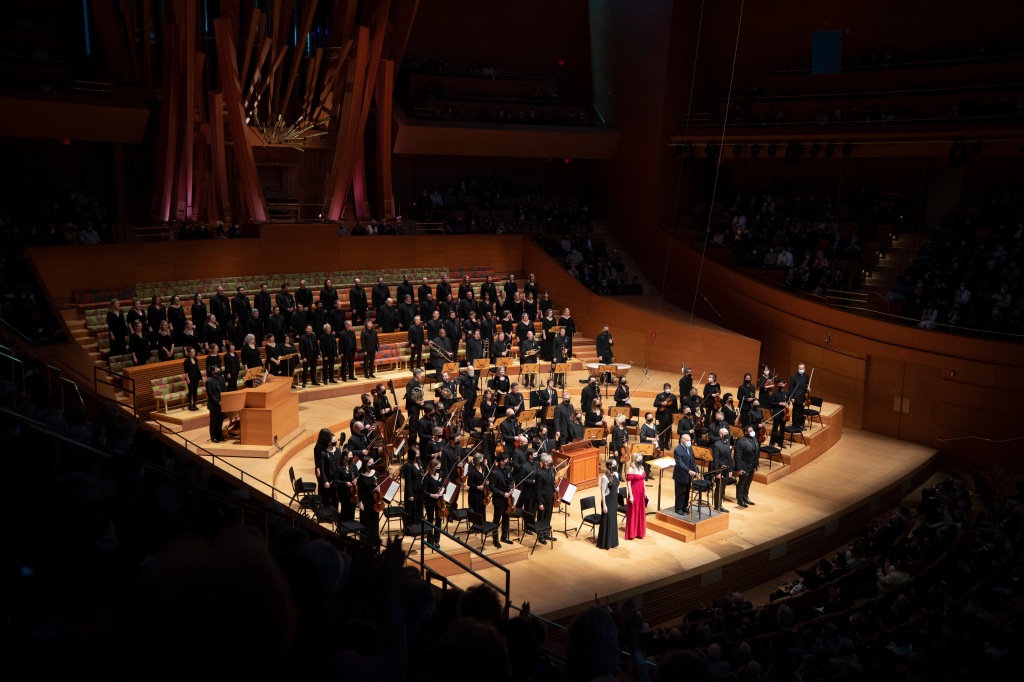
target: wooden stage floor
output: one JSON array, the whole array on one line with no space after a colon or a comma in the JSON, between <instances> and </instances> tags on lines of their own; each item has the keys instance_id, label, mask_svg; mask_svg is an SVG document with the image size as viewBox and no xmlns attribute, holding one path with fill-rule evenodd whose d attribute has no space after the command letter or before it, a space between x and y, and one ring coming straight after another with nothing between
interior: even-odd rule
<instances>
[{"instance_id":1,"label":"wooden stage floor","mask_svg":"<svg viewBox=\"0 0 1024 682\"><path fill-rule=\"evenodd\" d=\"M727 498L728 529L687 543L650 530L643 540L621 541L618 548L603 552L594 546L589 528L564 535L563 518L556 513L553 523L558 541L548 546L538 545L533 555L518 546L498 551L488 543L484 553L509 563L513 604L529 601L533 612L554 619L563 618L596 599L649 598L656 590L700 575L700 585L712 588L726 564L757 559L766 549L773 558L785 555L787 546L808 533L834 531L841 517L860 507L869 513L885 490L908 492L933 469L934 449L865 432L845 428L839 441L816 459L767 485L754 481L750 494L756 506L741 510ZM358 395L312 400L310 394L300 406L300 417L306 432L282 452L268 458L230 457L230 464L245 472L248 483L254 477L290 494L289 466L304 480L313 480L312 442L321 427L346 428ZM648 406L663 380L676 385L679 374L651 370L650 379L634 396L634 404ZM566 520L570 528L580 525L579 499L597 492L593 489L579 491ZM673 507L673 485L669 469L661 482L662 507ZM182 436L206 446L208 435L205 424L182 431ZM377 381L394 378L398 397L402 399L407 372L379 373ZM657 508L658 473L647 485L650 512ZM569 387L577 403L583 371L570 374ZM498 584L505 583L500 569L483 567L480 574ZM466 588L478 582L471 575L448 576L453 583ZM769 577L754 567L748 585L759 584ZM460 548L445 538L441 547L454 552ZM825 404L824 413L840 410L840 406ZM637 384L642 377L638 370L630 383ZM534 537L525 537L526 547L532 546ZM479 537L470 543L479 548Z\"/></svg>"}]
</instances>

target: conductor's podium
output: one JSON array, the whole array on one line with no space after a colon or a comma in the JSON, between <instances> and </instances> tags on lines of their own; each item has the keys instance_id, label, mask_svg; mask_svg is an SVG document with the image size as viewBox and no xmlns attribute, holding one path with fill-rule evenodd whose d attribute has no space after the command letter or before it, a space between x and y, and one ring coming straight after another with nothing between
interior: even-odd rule
<instances>
[{"instance_id":1,"label":"conductor's podium","mask_svg":"<svg viewBox=\"0 0 1024 682\"><path fill-rule=\"evenodd\" d=\"M291 377L270 377L270 380L257 387L222 393L222 410L226 413L239 412L241 425L241 445L274 446L276 438L280 446L286 438L299 430L299 396L291 391Z\"/></svg>"}]
</instances>

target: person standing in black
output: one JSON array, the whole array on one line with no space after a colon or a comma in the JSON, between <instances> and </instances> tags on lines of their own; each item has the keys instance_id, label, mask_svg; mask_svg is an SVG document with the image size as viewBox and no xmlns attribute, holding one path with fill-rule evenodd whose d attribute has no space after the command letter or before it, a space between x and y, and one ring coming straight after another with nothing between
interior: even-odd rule
<instances>
[{"instance_id":1,"label":"person standing in black","mask_svg":"<svg viewBox=\"0 0 1024 682\"><path fill-rule=\"evenodd\" d=\"M179 296L175 295L171 298L171 302L167 309L167 319L171 326L171 329L176 339L184 332L187 318Z\"/></svg>"},{"instance_id":2,"label":"person standing in black","mask_svg":"<svg viewBox=\"0 0 1024 682\"><path fill-rule=\"evenodd\" d=\"M712 447L712 465L714 488L714 509L719 512L728 513L723 504L725 489L729 474L733 469L733 458L728 427L719 428L717 439Z\"/></svg>"},{"instance_id":3,"label":"person standing in black","mask_svg":"<svg viewBox=\"0 0 1024 682\"><path fill-rule=\"evenodd\" d=\"M255 308L250 311L250 317L245 321L244 330L246 334L252 334L255 338L259 339L264 337L264 323L259 310Z\"/></svg>"},{"instance_id":4,"label":"person standing in black","mask_svg":"<svg viewBox=\"0 0 1024 682\"><path fill-rule=\"evenodd\" d=\"M423 394L423 386L422 382L423 372L422 368L414 368L412 372L412 377L406 385L404 398L407 415L407 420L410 425L408 445L411 447L416 445L416 434L415 429L411 427L418 422L421 410L425 402Z\"/></svg>"},{"instance_id":5,"label":"person standing in black","mask_svg":"<svg viewBox=\"0 0 1024 682\"><path fill-rule=\"evenodd\" d=\"M692 444L689 434L683 434L680 443L673 452L674 463L673 478L675 493L675 511L677 515L689 513L689 506L691 481L699 474L692 448Z\"/></svg>"},{"instance_id":6,"label":"person standing in black","mask_svg":"<svg viewBox=\"0 0 1024 682\"><path fill-rule=\"evenodd\" d=\"M366 321L367 301L366 293L361 281L357 276L354 280L353 286L349 291L349 304L352 315L351 318L353 324L362 324Z\"/></svg>"},{"instance_id":7,"label":"person standing in black","mask_svg":"<svg viewBox=\"0 0 1024 682\"><path fill-rule=\"evenodd\" d=\"M758 381L758 399L761 405L764 406L769 405L771 392L774 388L774 382L769 369L766 364L763 369L762 374Z\"/></svg>"},{"instance_id":8,"label":"person standing in black","mask_svg":"<svg viewBox=\"0 0 1024 682\"><path fill-rule=\"evenodd\" d=\"M409 330L418 314L417 306L413 305L411 295L406 295L404 299L400 299L397 308L398 321L399 329Z\"/></svg>"},{"instance_id":9,"label":"person standing in black","mask_svg":"<svg viewBox=\"0 0 1024 682\"><path fill-rule=\"evenodd\" d=\"M580 405L581 412L587 413L589 412L593 401L599 394L599 390L596 377L590 376L588 379L587 385L581 390Z\"/></svg>"},{"instance_id":10,"label":"person standing in black","mask_svg":"<svg viewBox=\"0 0 1024 682\"><path fill-rule=\"evenodd\" d=\"M365 378L375 378L375 359L376 353L379 348L378 334L371 319L367 319L363 328L360 333L360 341L363 354L363 369Z\"/></svg>"},{"instance_id":11,"label":"person standing in black","mask_svg":"<svg viewBox=\"0 0 1024 682\"><path fill-rule=\"evenodd\" d=\"M792 421L793 425L803 428L805 420L804 408L804 404L807 392L809 388L810 378L806 371L804 363L800 363L795 374L790 377L789 384L790 390L789 395L793 405L793 414Z\"/></svg>"},{"instance_id":12,"label":"person standing in black","mask_svg":"<svg viewBox=\"0 0 1024 682\"><path fill-rule=\"evenodd\" d=\"M537 471L534 476L536 480L536 494L537 524L546 523L550 526L552 516L555 491L555 480L552 456L545 452L540 457ZM538 541L542 544L556 540L550 529L541 535Z\"/></svg>"},{"instance_id":13,"label":"person standing in black","mask_svg":"<svg viewBox=\"0 0 1024 682\"><path fill-rule=\"evenodd\" d=\"M606 365L613 363L613 353L612 348L614 341L610 333L608 325L604 325L602 332L596 337L596 348L600 363Z\"/></svg>"},{"instance_id":14,"label":"person standing in black","mask_svg":"<svg viewBox=\"0 0 1024 682\"><path fill-rule=\"evenodd\" d=\"M513 544L509 538L509 530L508 499L511 495L510 473L507 469L508 453L502 452L495 456L496 461L489 474L487 481L492 493L493 516L492 522L497 525L501 532L501 542L508 544ZM502 545L499 541L498 529L495 529L492 540L494 547L500 549Z\"/></svg>"},{"instance_id":15,"label":"person standing in black","mask_svg":"<svg viewBox=\"0 0 1024 682\"><path fill-rule=\"evenodd\" d=\"M322 482L321 493L323 504L337 512L341 499L341 495L348 491L339 489L339 480L342 466L340 453L337 447L337 439L332 432L327 447L320 453L320 478Z\"/></svg>"},{"instance_id":16,"label":"person standing in black","mask_svg":"<svg viewBox=\"0 0 1024 682\"><path fill-rule=\"evenodd\" d=\"M231 313L236 316L241 321L246 321L252 317L252 306L246 293L244 286L238 286L236 290L236 295L231 301ZM219 321L222 318L218 317Z\"/></svg>"},{"instance_id":17,"label":"person standing in black","mask_svg":"<svg viewBox=\"0 0 1024 682\"><path fill-rule=\"evenodd\" d=\"M222 378L225 386L224 391L229 392L237 390L237 383L241 366L239 357L235 350L234 343L228 339L223 360L224 369Z\"/></svg>"},{"instance_id":18,"label":"person standing in black","mask_svg":"<svg viewBox=\"0 0 1024 682\"><path fill-rule=\"evenodd\" d=\"M747 427L744 437L737 440L735 448L735 463L734 467L738 478L736 494L736 499L739 507L746 508L755 504L749 498L749 489L755 472L759 465L759 447L756 432L752 427Z\"/></svg>"},{"instance_id":19,"label":"person standing in black","mask_svg":"<svg viewBox=\"0 0 1024 682\"><path fill-rule=\"evenodd\" d=\"M450 311L448 317L443 323L443 328L445 329L447 337L451 347L450 349L452 353L451 358L448 362L458 362L458 351L461 338L462 326L457 316L454 311Z\"/></svg>"},{"instance_id":20,"label":"person standing in black","mask_svg":"<svg viewBox=\"0 0 1024 682\"><path fill-rule=\"evenodd\" d=\"M282 342L288 330L286 321L283 315L281 315L280 310L275 304L271 309L271 313L266 321L266 331L274 335L275 339L278 343Z\"/></svg>"},{"instance_id":21,"label":"person standing in black","mask_svg":"<svg viewBox=\"0 0 1024 682\"><path fill-rule=\"evenodd\" d=\"M447 274L442 274L441 279L435 290L435 297L437 301L447 301L448 297L452 295L452 288L448 280Z\"/></svg>"},{"instance_id":22,"label":"person standing in black","mask_svg":"<svg viewBox=\"0 0 1024 682\"><path fill-rule=\"evenodd\" d=\"M389 296L380 307L376 309L376 319L381 331L385 333L393 333L399 329L399 323L396 309L394 305L394 301Z\"/></svg>"},{"instance_id":23,"label":"person standing in black","mask_svg":"<svg viewBox=\"0 0 1024 682\"><path fill-rule=\"evenodd\" d=\"M285 368L282 366L282 362L280 358L282 354L280 348L277 347L276 340L272 334L267 334L265 338L264 348L265 358L265 367L271 375L278 376L284 375Z\"/></svg>"},{"instance_id":24,"label":"person standing in black","mask_svg":"<svg viewBox=\"0 0 1024 682\"><path fill-rule=\"evenodd\" d=\"M771 441L771 445L776 445L780 448L784 446L785 440L786 413L789 401L789 397L785 390L786 386L784 382L778 381L774 391L770 394L769 401L769 408L773 421Z\"/></svg>"},{"instance_id":25,"label":"person standing in black","mask_svg":"<svg viewBox=\"0 0 1024 682\"><path fill-rule=\"evenodd\" d=\"M705 413L705 417L708 422L712 422L713 413L720 408L715 406L716 397L720 398L722 393L722 387L718 382L717 373L711 372L708 376L708 380L703 389L702 395L703 395L702 405Z\"/></svg>"},{"instance_id":26,"label":"person standing in black","mask_svg":"<svg viewBox=\"0 0 1024 682\"><path fill-rule=\"evenodd\" d=\"M673 415L678 412L678 404L676 396L671 391L671 384L665 383L663 386L663 391L657 395L654 401L656 409L658 427L660 444L659 447L663 450L668 450L671 439L671 427L673 419Z\"/></svg>"},{"instance_id":27,"label":"person standing in black","mask_svg":"<svg viewBox=\"0 0 1024 682\"><path fill-rule=\"evenodd\" d=\"M216 443L223 442L222 428L223 424L223 413L221 407L221 398L224 387L219 365L214 365L209 372L205 384L205 390L207 398L207 405L209 412L209 432L211 442Z\"/></svg>"},{"instance_id":28,"label":"person standing in black","mask_svg":"<svg viewBox=\"0 0 1024 682\"><path fill-rule=\"evenodd\" d=\"M226 327L232 318L232 306L231 301L225 293L223 285L217 285L215 295L211 298L210 305L210 313L215 316L220 324Z\"/></svg>"},{"instance_id":29,"label":"person standing in black","mask_svg":"<svg viewBox=\"0 0 1024 682\"><path fill-rule=\"evenodd\" d=\"M260 285L260 291L255 294L253 300L253 306L260 311L260 317L265 323L269 325L269 321L274 305L272 298L268 290L268 286L265 282Z\"/></svg>"},{"instance_id":30,"label":"person standing in black","mask_svg":"<svg viewBox=\"0 0 1024 682\"><path fill-rule=\"evenodd\" d=\"M293 294L291 293L289 285L286 282L281 285L280 291L275 295L275 302L286 322L286 326L292 327L292 316L297 309L297 303ZM300 327L296 332L300 332L302 328Z\"/></svg>"},{"instance_id":31,"label":"person standing in black","mask_svg":"<svg viewBox=\"0 0 1024 682\"><path fill-rule=\"evenodd\" d=\"M573 350L573 338L577 331L574 319L571 316L569 308L565 308L558 322L559 326L565 330L565 334L568 341L568 357L574 357Z\"/></svg>"},{"instance_id":32,"label":"person standing in black","mask_svg":"<svg viewBox=\"0 0 1024 682\"><path fill-rule=\"evenodd\" d=\"M555 438L558 442L560 446L571 442L572 436L571 424L575 409L571 402L570 392L566 391L563 394L563 401L554 409L554 420Z\"/></svg>"},{"instance_id":33,"label":"person standing in black","mask_svg":"<svg viewBox=\"0 0 1024 682\"><path fill-rule=\"evenodd\" d=\"M308 310L312 309L314 301L313 292L307 286L306 279L300 279L298 287L294 293L294 299L296 304L301 304Z\"/></svg>"},{"instance_id":34,"label":"person standing in black","mask_svg":"<svg viewBox=\"0 0 1024 682\"><path fill-rule=\"evenodd\" d=\"M618 546L618 524L617 520L618 490L620 479L618 471L618 461L614 458L608 458L605 463L606 469L599 480L599 489L601 497L601 520L599 526L596 546L601 549L610 549Z\"/></svg>"},{"instance_id":35,"label":"person standing in black","mask_svg":"<svg viewBox=\"0 0 1024 682\"><path fill-rule=\"evenodd\" d=\"M448 338L446 329L441 326L437 338L432 341L429 361L431 365L435 369L437 381L441 381L443 369L445 363L454 361L455 356L452 352L452 348Z\"/></svg>"},{"instance_id":36,"label":"person standing in black","mask_svg":"<svg viewBox=\"0 0 1024 682\"><path fill-rule=\"evenodd\" d=\"M357 342L352 321L345 320L344 329L338 334L339 351L341 358L340 368L342 381L355 380L354 367L354 361L357 346Z\"/></svg>"},{"instance_id":37,"label":"person standing in black","mask_svg":"<svg viewBox=\"0 0 1024 682\"><path fill-rule=\"evenodd\" d=\"M340 301L338 292L333 285L331 278L326 278L319 294L319 299L324 309L328 311L334 310L336 306L335 304ZM336 325L335 328L340 329L340 325Z\"/></svg>"},{"instance_id":38,"label":"person standing in black","mask_svg":"<svg viewBox=\"0 0 1024 682\"><path fill-rule=\"evenodd\" d=\"M401 468L403 503L406 524L404 530L405 534L410 534L409 524L418 523L423 516L423 507L422 488L425 474L420 462L418 448L411 445L407 453L406 461Z\"/></svg>"},{"instance_id":39,"label":"person standing in black","mask_svg":"<svg viewBox=\"0 0 1024 682\"><path fill-rule=\"evenodd\" d=\"M355 512L358 503L353 501L353 491L358 498L358 483L359 471L355 464L355 457L352 449L347 449L342 452L342 463L337 475L336 484L337 488L336 493L340 498L341 516L341 521L353 521L355 517Z\"/></svg>"},{"instance_id":40,"label":"person standing in black","mask_svg":"<svg viewBox=\"0 0 1024 682\"><path fill-rule=\"evenodd\" d=\"M383 277L379 276L376 283L371 290L371 304L373 309L378 311L386 302L391 297L390 288L385 282Z\"/></svg>"},{"instance_id":41,"label":"person standing in black","mask_svg":"<svg viewBox=\"0 0 1024 682\"><path fill-rule=\"evenodd\" d=\"M395 298L400 304L406 301L407 296L410 302L414 292L412 284L408 280L408 276L403 276L403 281L396 286Z\"/></svg>"},{"instance_id":42,"label":"person standing in black","mask_svg":"<svg viewBox=\"0 0 1024 682\"><path fill-rule=\"evenodd\" d=\"M538 365L538 356L540 349L539 345L534 338L534 333L531 328L527 333L525 338L520 345L520 365L530 365L532 369ZM537 373L532 372L525 375L523 380L524 386L535 389Z\"/></svg>"},{"instance_id":43,"label":"person standing in black","mask_svg":"<svg viewBox=\"0 0 1024 682\"><path fill-rule=\"evenodd\" d=\"M116 299L111 299L106 317L106 323L108 328L109 348L109 356L117 356L126 354L126 341L128 334L128 328L125 316L121 310L119 301Z\"/></svg>"},{"instance_id":44,"label":"person standing in black","mask_svg":"<svg viewBox=\"0 0 1024 682\"><path fill-rule=\"evenodd\" d=\"M752 380L752 375L749 373L744 373L743 382L737 391L737 398L739 405L741 419L745 418L756 398L756 388Z\"/></svg>"},{"instance_id":45,"label":"person standing in black","mask_svg":"<svg viewBox=\"0 0 1024 682\"><path fill-rule=\"evenodd\" d=\"M186 347L186 358L184 361L184 374L187 385L188 407L188 411L198 411L197 403L198 389L202 379L201 370L196 355L196 350L192 347Z\"/></svg>"},{"instance_id":46,"label":"person standing in black","mask_svg":"<svg viewBox=\"0 0 1024 682\"><path fill-rule=\"evenodd\" d=\"M316 378L316 373L320 351L318 339L313 332L312 325L306 325L305 332L300 338L299 348L302 365L302 387L305 388L311 373L312 376L312 384L316 386L320 385Z\"/></svg>"},{"instance_id":47,"label":"person standing in black","mask_svg":"<svg viewBox=\"0 0 1024 682\"><path fill-rule=\"evenodd\" d=\"M432 295L432 290L428 282L428 278L424 275L422 282L417 291L417 303L421 305L426 301L428 297Z\"/></svg>"},{"instance_id":48,"label":"person standing in black","mask_svg":"<svg viewBox=\"0 0 1024 682\"><path fill-rule=\"evenodd\" d=\"M473 366L476 360L483 358L483 347L479 329L475 329L471 333L467 333L466 344L466 367Z\"/></svg>"},{"instance_id":49,"label":"person standing in black","mask_svg":"<svg viewBox=\"0 0 1024 682\"><path fill-rule=\"evenodd\" d=\"M444 492L440 473L441 463L437 460L432 460L428 465L427 474L423 480L422 491L426 521L434 526L439 526L438 506ZM436 528L430 528L427 532L423 543L437 550L440 533Z\"/></svg>"},{"instance_id":50,"label":"person standing in black","mask_svg":"<svg viewBox=\"0 0 1024 682\"><path fill-rule=\"evenodd\" d=\"M364 527L365 539L379 544L379 514L374 507L375 501L375 494L378 488L374 469L375 460L372 454L367 454L363 457L361 473L357 483L359 500L360 522Z\"/></svg>"},{"instance_id":51,"label":"person standing in black","mask_svg":"<svg viewBox=\"0 0 1024 682\"><path fill-rule=\"evenodd\" d=\"M693 372L692 368L683 367L683 374L679 381L679 401L685 401L691 394L691 390L694 386Z\"/></svg>"},{"instance_id":52,"label":"person standing in black","mask_svg":"<svg viewBox=\"0 0 1024 682\"><path fill-rule=\"evenodd\" d=\"M323 364L322 377L325 383L338 383L334 377L334 366L337 355L337 340L333 332L330 324L325 324L319 340L320 352L323 359Z\"/></svg>"},{"instance_id":53,"label":"person standing in black","mask_svg":"<svg viewBox=\"0 0 1024 682\"><path fill-rule=\"evenodd\" d=\"M467 476L468 498L469 509L476 513L483 515L485 513L484 498L484 490L487 473L484 466L484 455L480 452L475 452L472 457L472 462Z\"/></svg>"}]
</instances>

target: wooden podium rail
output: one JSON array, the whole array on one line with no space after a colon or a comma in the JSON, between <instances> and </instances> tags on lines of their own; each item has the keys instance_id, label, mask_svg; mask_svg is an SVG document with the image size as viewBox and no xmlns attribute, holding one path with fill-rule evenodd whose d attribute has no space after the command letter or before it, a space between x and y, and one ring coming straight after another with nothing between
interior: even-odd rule
<instances>
[{"instance_id":1,"label":"wooden podium rail","mask_svg":"<svg viewBox=\"0 0 1024 682\"><path fill-rule=\"evenodd\" d=\"M552 452L553 463L557 466L566 460L570 460L569 469L566 478L569 482L581 490L597 486L600 473L600 453L598 449L593 447L590 441L585 439L564 445L561 449Z\"/></svg>"}]
</instances>

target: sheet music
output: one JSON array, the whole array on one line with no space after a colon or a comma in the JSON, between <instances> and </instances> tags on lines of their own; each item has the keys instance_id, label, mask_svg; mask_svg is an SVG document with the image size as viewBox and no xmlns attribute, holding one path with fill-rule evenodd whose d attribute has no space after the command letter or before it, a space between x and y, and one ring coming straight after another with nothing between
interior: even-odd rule
<instances>
[{"instance_id":1,"label":"sheet music","mask_svg":"<svg viewBox=\"0 0 1024 682\"><path fill-rule=\"evenodd\" d=\"M515 504L518 504L518 501L521 494L521 490L517 489L513 489L511 493L511 496Z\"/></svg>"},{"instance_id":2,"label":"sheet music","mask_svg":"<svg viewBox=\"0 0 1024 682\"><path fill-rule=\"evenodd\" d=\"M355 459L355 466L357 470L357 471L361 471L363 464L362 466L362 461L357 459L356 461Z\"/></svg>"},{"instance_id":3,"label":"sheet music","mask_svg":"<svg viewBox=\"0 0 1024 682\"><path fill-rule=\"evenodd\" d=\"M391 480L389 485L386 485L386 489L383 495L384 498L389 504L397 494L399 490L399 485L396 481Z\"/></svg>"},{"instance_id":4,"label":"sheet music","mask_svg":"<svg viewBox=\"0 0 1024 682\"><path fill-rule=\"evenodd\" d=\"M577 485L570 483L566 487L565 492L562 494L561 501L566 504L571 504L572 501L577 490Z\"/></svg>"},{"instance_id":5,"label":"sheet music","mask_svg":"<svg viewBox=\"0 0 1024 682\"><path fill-rule=\"evenodd\" d=\"M675 462L674 457L663 457L650 461L649 464L650 466L660 468L660 469L671 468L675 466Z\"/></svg>"},{"instance_id":6,"label":"sheet music","mask_svg":"<svg viewBox=\"0 0 1024 682\"><path fill-rule=\"evenodd\" d=\"M446 487L444 493L443 498L450 503L459 490L455 483L449 482Z\"/></svg>"}]
</instances>

